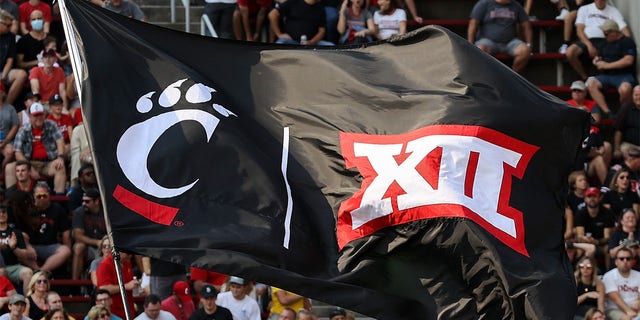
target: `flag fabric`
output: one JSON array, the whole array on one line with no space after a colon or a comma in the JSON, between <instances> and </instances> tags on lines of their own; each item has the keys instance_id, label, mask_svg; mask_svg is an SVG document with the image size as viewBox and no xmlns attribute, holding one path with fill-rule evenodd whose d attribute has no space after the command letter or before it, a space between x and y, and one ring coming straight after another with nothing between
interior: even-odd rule
<instances>
[{"instance_id":1,"label":"flag fabric","mask_svg":"<svg viewBox=\"0 0 640 320\"><path fill-rule=\"evenodd\" d=\"M576 293L562 237L562 191L588 124L588 114L547 95L494 59L444 28L429 26L390 41L354 47L318 48L229 41L173 31L123 17L82 1L70 0L60 3L73 64L113 239L118 248L169 261L252 279L381 319L481 318L492 319L570 319L576 304Z\"/></svg>"}]
</instances>

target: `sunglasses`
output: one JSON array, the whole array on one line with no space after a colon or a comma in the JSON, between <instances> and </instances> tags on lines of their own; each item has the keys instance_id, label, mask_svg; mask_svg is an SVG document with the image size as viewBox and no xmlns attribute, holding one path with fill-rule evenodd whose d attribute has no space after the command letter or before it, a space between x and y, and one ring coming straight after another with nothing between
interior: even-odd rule
<instances>
[{"instance_id":1,"label":"sunglasses","mask_svg":"<svg viewBox=\"0 0 640 320\"><path fill-rule=\"evenodd\" d=\"M618 257L617 259L621 261L626 261L624 260L629 261L630 261L634 258L630 257Z\"/></svg>"},{"instance_id":2,"label":"sunglasses","mask_svg":"<svg viewBox=\"0 0 640 320\"><path fill-rule=\"evenodd\" d=\"M590 265L580 264L579 267L581 268L585 268L590 269L593 267Z\"/></svg>"},{"instance_id":3,"label":"sunglasses","mask_svg":"<svg viewBox=\"0 0 640 320\"><path fill-rule=\"evenodd\" d=\"M47 284L48 282L48 280L46 279L39 279L34 282L37 284L44 284L42 283Z\"/></svg>"},{"instance_id":4,"label":"sunglasses","mask_svg":"<svg viewBox=\"0 0 640 320\"><path fill-rule=\"evenodd\" d=\"M46 194L36 194L35 197L37 199L44 199L48 197L50 195Z\"/></svg>"},{"instance_id":5,"label":"sunglasses","mask_svg":"<svg viewBox=\"0 0 640 320\"><path fill-rule=\"evenodd\" d=\"M109 318L109 315L107 314L101 313L99 316L99 318L102 318L100 319L105 318Z\"/></svg>"},{"instance_id":6,"label":"sunglasses","mask_svg":"<svg viewBox=\"0 0 640 320\"><path fill-rule=\"evenodd\" d=\"M110 244L104 244L100 247L107 249L105 248L110 248L111 247Z\"/></svg>"},{"instance_id":7,"label":"sunglasses","mask_svg":"<svg viewBox=\"0 0 640 320\"><path fill-rule=\"evenodd\" d=\"M83 172L82 175L85 176L92 176L96 173L93 171L89 171L87 172Z\"/></svg>"}]
</instances>

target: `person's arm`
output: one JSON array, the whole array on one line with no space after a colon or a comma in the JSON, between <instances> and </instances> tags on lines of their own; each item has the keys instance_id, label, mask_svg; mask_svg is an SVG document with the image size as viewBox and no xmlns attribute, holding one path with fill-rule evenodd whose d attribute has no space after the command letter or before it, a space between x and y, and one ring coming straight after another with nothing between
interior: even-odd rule
<instances>
[{"instance_id":1,"label":"person's arm","mask_svg":"<svg viewBox=\"0 0 640 320\"><path fill-rule=\"evenodd\" d=\"M300 43L303 44L315 45L315 44L323 39L326 33L326 27L318 27L318 32L310 39L305 43Z\"/></svg>"},{"instance_id":2,"label":"person's arm","mask_svg":"<svg viewBox=\"0 0 640 320\"><path fill-rule=\"evenodd\" d=\"M348 11L348 1L350 0L344 0L339 11L339 15L337 25L336 27L339 34L343 35L347 30L347 19L346 15Z\"/></svg>"},{"instance_id":3,"label":"person's arm","mask_svg":"<svg viewBox=\"0 0 640 320\"><path fill-rule=\"evenodd\" d=\"M31 89L33 93L33 94L37 94L41 93L39 91L40 88L39 79L35 78L31 79L30 78L30 83Z\"/></svg>"},{"instance_id":4,"label":"person's arm","mask_svg":"<svg viewBox=\"0 0 640 320\"><path fill-rule=\"evenodd\" d=\"M530 47L533 42L533 37L532 26L530 21L522 21L521 24L523 30L526 43L527 43Z\"/></svg>"},{"instance_id":5,"label":"person's arm","mask_svg":"<svg viewBox=\"0 0 640 320\"><path fill-rule=\"evenodd\" d=\"M284 306L288 306L293 304L303 299L304 299L304 297L296 294L295 293L287 292L283 290L280 290L275 293L276 297L280 303Z\"/></svg>"},{"instance_id":6,"label":"person's arm","mask_svg":"<svg viewBox=\"0 0 640 320\"><path fill-rule=\"evenodd\" d=\"M253 37L253 41L257 41L260 39L260 35L265 22L266 17L268 8L266 7L261 7L258 12L256 16L256 26L255 31Z\"/></svg>"},{"instance_id":7,"label":"person's arm","mask_svg":"<svg viewBox=\"0 0 640 320\"><path fill-rule=\"evenodd\" d=\"M524 9L528 16L529 15L530 15L533 2L533 0L526 0L525 4Z\"/></svg>"},{"instance_id":8,"label":"person's arm","mask_svg":"<svg viewBox=\"0 0 640 320\"><path fill-rule=\"evenodd\" d=\"M479 23L479 21L475 19L470 19L468 26L467 35L467 40L472 44L474 44L476 40L477 39L475 39Z\"/></svg>"},{"instance_id":9,"label":"person's arm","mask_svg":"<svg viewBox=\"0 0 640 320\"><path fill-rule=\"evenodd\" d=\"M613 157L616 158L620 158L620 157L622 154L620 148L622 141L622 133L620 130L616 130L614 134Z\"/></svg>"},{"instance_id":10,"label":"person's arm","mask_svg":"<svg viewBox=\"0 0 640 320\"><path fill-rule=\"evenodd\" d=\"M590 58L591 57L595 57L597 54L597 50L586 35L584 31L585 27L585 25L581 23L575 25L576 29L576 34L579 40L588 48Z\"/></svg>"},{"instance_id":11,"label":"person's arm","mask_svg":"<svg viewBox=\"0 0 640 320\"><path fill-rule=\"evenodd\" d=\"M268 16L269 20L272 30L277 38L286 38L291 39L291 37L287 34L282 32L279 24L280 14L279 10L274 8L270 12Z\"/></svg>"},{"instance_id":12,"label":"person's arm","mask_svg":"<svg viewBox=\"0 0 640 320\"><path fill-rule=\"evenodd\" d=\"M25 22L21 21L20 23L20 27L21 33L22 35L26 35L29 31L28 30ZM25 314L27 314L26 312Z\"/></svg>"},{"instance_id":13,"label":"person's arm","mask_svg":"<svg viewBox=\"0 0 640 320\"><path fill-rule=\"evenodd\" d=\"M635 60L635 56L631 55L625 55L625 56L618 60L611 62L606 62L602 60L597 61L594 65L600 70L608 70L623 69L633 64Z\"/></svg>"},{"instance_id":14,"label":"person's arm","mask_svg":"<svg viewBox=\"0 0 640 320\"><path fill-rule=\"evenodd\" d=\"M58 90L61 97L63 101L63 108L66 109L68 108L68 99L66 93L66 79L63 79L65 80L59 83L59 88Z\"/></svg>"},{"instance_id":15,"label":"person's arm","mask_svg":"<svg viewBox=\"0 0 640 320\"><path fill-rule=\"evenodd\" d=\"M422 24L423 20L417 13L416 7L414 1L415 0L405 0L406 5L410 12L413 18L417 23Z\"/></svg>"},{"instance_id":16,"label":"person's arm","mask_svg":"<svg viewBox=\"0 0 640 320\"><path fill-rule=\"evenodd\" d=\"M72 248L71 230L67 230L63 232L62 233L62 243L70 248Z\"/></svg>"},{"instance_id":17,"label":"person's arm","mask_svg":"<svg viewBox=\"0 0 640 320\"><path fill-rule=\"evenodd\" d=\"M636 313L631 307L627 305L621 297L618 291L614 291L607 293L607 297L613 302L614 302L617 307L628 316L634 316L637 314Z\"/></svg>"},{"instance_id":18,"label":"person's arm","mask_svg":"<svg viewBox=\"0 0 640 320\"><path fill-rule=\"evenodd\" d=\"M404 21L400 21L399 26L399 31L398 35L401 35L406 34L407 30L407 22L406 20Z\"/></svg>"},{"instance_id":19,"label":"person's arm","mask_svg":"<svg viewBox=\"0 0 640 320\"><path fill-rule=\"evenodd\" d=\"M13 140L18 130L18 125L13 125L15 126L12 126L8 133L6 137L3 138L1 144L0 142L0 147L4 147L5 146Z\"/></svg>"},{"instance_id":20,"label":"person's arm","mask_svg":"<svg viewBox=\"0 0 640 320\"><path fill-rule=\"evenodd\" d=\"M45 34L49 34L50 32L50 25L51 23L46 21L45 20L43 29L45 33Z\"/></svg>"},{"instance_id":21,"label":"person's arm","mask_svg":"<svg viewBox=\"0 0 640 320\"><path fill-rule=\"evenodd\" d=\"M13 67L13 58L8 58L7 57L6 62L2 71L2 75L1 79L8 79L9 75L10 72Z\"/></svg>"},{"instance_id":22,"label":"person's arm","mask_svg":"<svg viewBox=\"0 0 640 320\"><path fill-rule=\"evenodd\" d=\"M605 291L604 284L601 280L596 283L596 290L598 294L597 303L598 310L605 310Z\"/></svg>"},{"instance_id":23,"label":"person's arm","mask_svg":"<svg viewBox=\"0 0 640 320\"><path fill-rule=\"evenodd\" d=\"M23 160L27 160L23 153L21 151L17 151L17 149L14 153L14 155L17 161Z\"/></svg>"},{"instance_id":24,"label":"person's arm","mask_svg":"<svg viewBox=\"0 0 640 320\"><path fill-rule=\"evenodd\" d=\"M24 61L24 54L22 53L18 53L16 56L16 61L17 67L23 69L28 70L33 67L37 65L38 62L37 59L32 61Z\"/></svg>"},{"instance_id":25,"label":"person's arm","mask_svg":"<svg viewBox=\"0 0 640 320\"><path fill-rule=\"evenodd\" d=\"M603 238L599 239L598 242L599 245L608 245L609 240L611 235L611 230L613 229L609 227L605 227L604 230L603 234Z\"/></svg>"},{"instance_id":26,"label":"person's arm","mask_svg":"<svg viewBox=\"0 0 640 320\"><path fill-rule=\"evenodd\" d=\"M100 245L100 239L96 239L86 236L85 231L83 228L73 228L73 231L75 242L78 242L83 243L90 246L97 247Z\"/></svg>"},{"instance_id":27,"label":"person's arm","mask_svg":"<svg viewBox=\"0 0 640 320\"><path fill-rule=\"evenodd\" d=\"M577 240L582 242L586 242L590 243L591 242L586 240L588 239L585 239L585 230L584 226L576 226L576 238Z\"/></svg>"},{"instance_id":28,"label":"person's arm","mask_svg":"<svg viewBox=\"0 0 640 320\"><path fill-rule=\"evenodd\" d=\"M628 27L624 27L621 31L621 33L630 38L632 37L630 29Z\"/></svg>"},{"instance_id":29,"label":"person's arm","mask_svg":"<svg viewBox=\"0 0 640 320\"><path fill-rule=\"evenodd\" d=\"M572 211L568 206L566 207L565 208L565 219L566 225L564 233L564 238L565 240L569 240L573 238L573 230L574 220Z\"/></svg>"}]
</instances>

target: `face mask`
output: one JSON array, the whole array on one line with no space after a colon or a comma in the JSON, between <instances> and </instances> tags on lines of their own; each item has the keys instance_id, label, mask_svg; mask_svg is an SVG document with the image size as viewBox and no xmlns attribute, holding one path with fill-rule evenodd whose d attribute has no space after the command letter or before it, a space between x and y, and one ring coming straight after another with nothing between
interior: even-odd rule
<instances>
[{"instance_id":1,"label":"face mask","mask_svg":"<svg viewBox=\"0 0 640 320\"><path fill-rule=\"evenodd\" d=\"M38 20L32 20L31 23L32 29L36 31L39 31L43 30L44 22L44 20L40 19L36 19Z\"/></svg>"}]
</instances>

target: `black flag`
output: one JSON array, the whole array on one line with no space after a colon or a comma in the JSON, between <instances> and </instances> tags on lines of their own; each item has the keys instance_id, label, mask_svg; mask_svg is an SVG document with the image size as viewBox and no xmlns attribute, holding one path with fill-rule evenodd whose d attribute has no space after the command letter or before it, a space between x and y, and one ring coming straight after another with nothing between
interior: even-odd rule
<instances>
[{"instance_id":1,"label":"black flag","mask_svg":"<svg viewBox=\"0 0 640 320\"><path fill-rule=\"evenodd\" d=\"M165 260L253 279L382 319L472 318L478 316L489 319L561 319L571 317L576 299L571 270L562 241L562 189L588 123L588 114L551 97L451 32L439 27L426 27L392 41L367 46L323 49L226 41L173 31L121 17L83 1L70 0L61 5L86 119L115 244L121 248Z\"/></svg>"}]
</instances>

